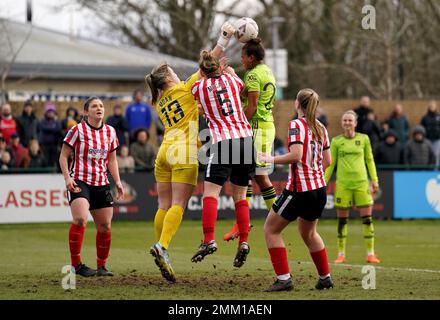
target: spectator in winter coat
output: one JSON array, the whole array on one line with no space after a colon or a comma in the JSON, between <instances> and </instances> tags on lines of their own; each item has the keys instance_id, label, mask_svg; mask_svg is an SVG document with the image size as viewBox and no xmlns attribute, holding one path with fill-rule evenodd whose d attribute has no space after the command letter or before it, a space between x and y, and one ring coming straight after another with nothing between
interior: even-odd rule
<instances>
[{"instance_id":1,"label":"spectator in winter coat","mask_svg":"<svg viewBox=\"0 0 440 320\"><path fill-rule=\"evenodd\" d=\"M368 117L368 113L372 111L371 106L370 108L371 101L369 97L367 96L363 96L360 100L360 104L358 108L354 109L358 117L357 121L358 123L356 129L356 131L362 133L366 133L364 127L365 122L367 122Z\"/></svg>"},{"instance_id":2,"label":"spectator in winter coat","mask_svg":"<svg viewBox=\"0 0 440 320\"><path fill-rule=\"evenodd\" d=\"M33 111L33 106L32 101L27 100L24 104L22 115L16 119L17 125L17 131L21 142L24 147L28 147L30 140L34 139L38 139L38 120L36 116Z\"/></svg>"},{"instance_id":3,"label":"spectator in winter coat","mask_svg":"<svg viewBox=\"0 0 440 320\"><path fill-rule=\"evenodd\" d=\"M140 90L135 90L133 96L134 101L127 106L125 113L125 117L128 123L129 127L130 136L134 137L134 135L138 129L144 129L149 130L152 122L152 117L151 108L148 104L143 101L144 92Z\"/></svg>"},{"instance_id":4,"label":"spectator in winter coat","mask_svg":"<svg viewBox=\"0 0 440 320\"><path fill-rule=\"evenodd\" d=\"M431 165L435 163L435 158L431 143L430 141L425 138L426 132L423 126L417 125L413 130L413 139L408 142L405 148L404 153L404 160L405 164L411 165L426 166Z\"/></svg>"},{"instance_id":5,"label":"spectator in winter coat","mask_svg":"<svg viewBox=\"0 0 440 320\"><path fill-rule=\"evenodd\" d=\"M81 121L78 111L75 107L71 106L69 106L66 111L66 118L61 121L62 133L61 135L64 136L67 134L70 129Z\"/></svg>"},{"instance_id":6,"label":"spectator in winter coat","mask_svg":"<svg viewBox=\"0 0 440 320\"><path fill-rule=\"evenodd\" d=\"M431 101L428 106L428 111L426 115L422 118L421 125L425 128L426 132L426 136L432 144L434 153L436 157L436 164L440 166L440 113L437 108L437 105L435 101Z\"/></svg>"},{"instance_id":7,"label":"spectator in winter coat","mask_svg":"<svg viewBox=\"0 0 440 320\"><path fill-rule=\"evenodd\" d=\"M115 104L115 105L113 109L113 115L108 117L106 123L111 126L115 129L118 140L121 146L124 145L128 145L129 141L129 140L128 129L129 131L128 123L124 117L122 113L122 108L120 104Z\"/></svg>"},{"instance_id":8,"label":"spectator in winter coat","mask_svg":"<svg viewBox=\"0 0 440 320\"><path fill-rule=\"evenodd\" d=\"M11 137L11 141L10 146L14 156L15 160L14 166L17 168L24 168L27 160L28 158L28 149L23 146L20 141L20 139L17 133L14 133Z\"/></svg>"},{"instance_id":9,"label":"spectator in winter coat","mask_svg":"<svg viewBox=\"0 0 440 320\"><path fill-rule=\"evenodd\" d=\"M149 138L148 132L144 129L139 129L135 134L136 141L130 145L130 153L132 157L133 157L135 161L135 165L144 169L145 170L152 170L154 167L154 162L156 154L153 146L148 142Z\"/></svg>"},{"instance_id":10,"label":"spectator in winter coat","mask_svg":"<svg viewBox=\"0 0 440 320\"><path fill-rule=\"evenodd\" d=\"M46 166L46 161L43 153L41 152L38 140L34 139L30 141L29 146L29 162L28 167L31 168L42 168Z\"/></svg>"},{"instance_id":11,"label":"spectator in winter coat","mask_svg":"<svg viewBox=\"0 0 440 320\"><path fill-rule=\"evenodd\" d=\"M44 156L46 160L49 167L57 166L59 156L58 153L58 146L60 141L61 135L61 123L58 121L55 106L53 103L47 103L45 107L45 112L44 119L40 121L39 126L39 142L42 147Z\"/></svg>"},{"instance_id":12,"label":"spectator in winter coat","mask_svg":"<svg viewBox=\"0 0 440 320\"><path fill-rule=\"evenodd\" d=\"M4 104L1 109L0 120L0 132L8 145L10 142L10 138L12 134L17 133L17 124L15 119L13 118L12 113L11 106L8 104Z\"/></svg>"},{"instance_id":13,"label":"spectator in winter coat","mask_svg":"<svg viewBox=\"0 0 440 320\"><path fill-rule=\"evenodd\" d=\"M376 164L393 165L398 165L403 164L403 149L402 145L398 143L398 136L393 130L389 130L384 137L384 141L380 142L378 146L375 151L375 158Z\"/></svg>"},{"instance_id":14,"label":"spectator in winter coat","mask_svg":"<svg viewBox=\"0 0 440 320\"><path fill-rule=\"evenodd\" d=\"M122 145L120 151L120 155L117 156L117 160L119 169L122 172L134 172L135 167L135 163L134 158L130 155L129 154L129 149L126 145Z\"/></svg>"},{"instance_id":15,"label":"spectator in winter coat","mask_svg":"<svg viewBox=\"0 0 440 320\"><path fill-rule=\"evenodd\" d=\"M396 104L392 113L388 121L391 130L392 129L393 129L397 136L397 141L403 146L405 145L408 140L409 131L410 129L410 125L407 117L403 113L403 108L401 104Z\"/></svg>"}]
</instances>

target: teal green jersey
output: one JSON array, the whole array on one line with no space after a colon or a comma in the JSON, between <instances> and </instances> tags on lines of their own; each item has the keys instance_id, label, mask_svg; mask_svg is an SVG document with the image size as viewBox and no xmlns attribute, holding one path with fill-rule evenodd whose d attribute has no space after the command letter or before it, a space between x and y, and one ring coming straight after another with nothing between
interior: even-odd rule
<instances>
[{"instance_id":1,"label":"teal green jersey","mask_svg":"<svg viewBox=\"0 0 440 320\"><path fill-rule=\"evenodd\" d=\"M375 165L370 141L368 136L357 132L353 138L348 138L344 135L340 135L332 139L331 148L332 164L325 170L325 180L327 184L330 179L335 167L337 167L336 178L336 183L348 189L355 189L368 183L368 179L367 168L372 181L378 183L378 179Z\"/></svg>"},{"instance_id":2,"label":"teal green jersey","mask_svg":"<svg viewBox=\"0 0 440 320\"><path fill-rule=\"evenodd\" d=\"M273 122L272 108L273 109L276 91L276 84L274 76L269 67L265 64L258 64L256 67L246 72L244 77L245 87L243 96L244 108L246 108L248 103L247 94L250 92L259 92L259 98L256 112L254 114L251 120L259 120L269 122Z\"/></svg>"}]
</instances>

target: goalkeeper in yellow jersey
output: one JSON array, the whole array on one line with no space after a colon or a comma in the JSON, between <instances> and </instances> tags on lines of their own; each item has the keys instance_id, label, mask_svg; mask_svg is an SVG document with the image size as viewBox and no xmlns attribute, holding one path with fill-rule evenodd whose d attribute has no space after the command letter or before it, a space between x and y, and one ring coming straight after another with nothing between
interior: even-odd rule
<instances>
[{"instance_id":1,"label":"goalkeeper in yellow jersey","mask_svg":"<svg viewBox=\"0 0 440 320\"><path fill-rule=\"evenodd\" d=\"M349 209L355 205L360 211L363 227L363 234L367 250L367 263L378 263L381 261L375 256L374 245L374 228L372 218L372 212L373 200L372 193L377 193L379 189L378 179L369 137L365 134L357 133L355 130L357 123L357 116L354 111L350 110L343 114L342 119L342 126L344 133L332 139L331 148L332 164L325 170L325 178L327 185L331 177L335 166L337 167L336 178L336 188L334 198L335 206L337 210L338 222L338 256L334 263L344 263L346 258L347 223L349 215ZM367 169L372 182L371 190L368 178Z\"/></svg>"}]
</instances>

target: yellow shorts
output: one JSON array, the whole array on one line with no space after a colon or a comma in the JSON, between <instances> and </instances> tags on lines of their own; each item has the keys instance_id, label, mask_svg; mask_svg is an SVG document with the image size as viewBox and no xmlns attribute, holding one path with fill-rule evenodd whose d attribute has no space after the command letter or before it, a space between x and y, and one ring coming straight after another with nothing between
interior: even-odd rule
<instances>
[{"instance_id":1,"label":"yellow shorts","mask_svg":"<svg viewBox=\"0 0 440 320\"><path fill-rule=\"evenodd\" d=\"M259 153L272 154L272 148L275 138L275 127L273 122L268 122L256 120L252 120L250 123L253 131L253 138L255 150L257 154ZM257 161L257 168L265 168L270 169L271 165L270 164Z\"/></svg>"},{"instance_id":2,"label":"yellow shorts","mask_svg":"<svg viewBox=\"0 0 440 320\"><path fill-rule=\"evenodd\" d=\"M154 171L156 182L167 182L184 183L193 185L197 185L198 171L198 164L197 157L191 156L193 157L187 156L177 159L171 155L176 151L174 145L162 144L157 155L155 162L155 167Z\"/></svg>"}]
</instances>

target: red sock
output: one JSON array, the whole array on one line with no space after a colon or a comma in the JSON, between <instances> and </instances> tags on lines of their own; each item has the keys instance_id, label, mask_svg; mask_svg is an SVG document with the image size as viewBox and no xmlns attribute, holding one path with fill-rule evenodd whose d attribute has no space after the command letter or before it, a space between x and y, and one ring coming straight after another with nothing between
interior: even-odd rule
<instances>
[{"instance_id":1,"label":"red sock","mask_svg":"<svg viewBox=\"0 0 440 320\"><path fill-rule=\"evenodd\" d=\"M76 268L80 263L81 261L80 253L81 253L82 244L85 230L85 226L79 226L75 224L71 224L69 231L69 244L71 259L71 265Z\"/></svg>"},{"instance_id":2,"label":"red sock","mask_svg":"<svg viewBox=\"0 0 440 320\"><path fill-rule=\"evenodd\" d=\"M202 222L204 237L204 243L208 242L215 239L214 236L215 226L217 218L218 204L217 199L213 197L204 197L203 200L202 218Z\"/></svg>"},{"instance_id":3,"label":"red sock","mask_svg":"<svg viewBox=\"0 0 440 320\"><path fill-rule=\"evenodd\" d=\"M277 248L269 248L269 251L273 267L275 272L277 276L282 275L288 274L290 273L289 266L287 258L286 248L284 247L279 247Z\"/></svg>"},{"instance_id":4,"label":"red sock","mask_svg":"<svg viewBox=\"0 0 440 320\"><path fill-rule=\"evenodd\" d=\"M249 230L250 220L249 204L246 200L242 200L235 203L235 209L237 225L238 225L239 234L240 240L239 238L239 243L246 242L248 241Z\"/></svg>"},{"instance_id":5,"label":"red sock","mask_svg":"<svg viewBox=\"0 0 440 320\"><path fill-rule=\"evenodd\" d=\"M327 255L326 253L326 249L325 248L321 250L316 252L310 252L311 255L318 272L319 275L322 276L328 275L330 273Z\"/></svg>"},{"instance_id":6,"label":"red sock","mask_svg":"<svg viewBox=\"0 0 440 320\"><path fill-rule=\"evenodd\" d=\"M98 269L105 265L107 259L109 255L110 248L111 242L111 231L110 231L103 233L97 232L96 234L96 238L97 260L97 265Z\"/></svg>"}]
</instances>

